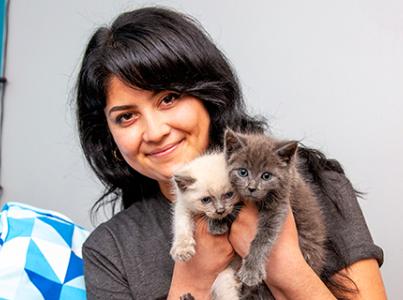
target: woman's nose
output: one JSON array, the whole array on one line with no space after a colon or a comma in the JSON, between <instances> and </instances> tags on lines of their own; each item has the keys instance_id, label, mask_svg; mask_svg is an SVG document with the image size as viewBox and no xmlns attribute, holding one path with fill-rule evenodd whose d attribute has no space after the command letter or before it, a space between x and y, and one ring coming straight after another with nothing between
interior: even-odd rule
<instances>
[{"instance_id":1,"label":"woman's nose","mask_svg":"<svg viewBox=\"0 0 403 300\"><path fill-rule=\"evenodd\" d=\"M167 123L158 116L158 114L154 114L148 116L143 119L145 123L144 126L143 139L145 142L152 143L160 142L165 136L169 134L171 128L170 127Z\"/></svg>"}]
</instances>

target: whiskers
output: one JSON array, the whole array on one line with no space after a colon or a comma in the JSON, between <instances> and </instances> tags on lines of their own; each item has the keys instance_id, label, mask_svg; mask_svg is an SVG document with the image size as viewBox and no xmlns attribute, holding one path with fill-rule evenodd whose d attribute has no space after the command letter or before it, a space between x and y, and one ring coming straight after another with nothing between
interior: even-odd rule
<instances>
[{"instance_id":1,"label":"whiskers","mask_svg":"<svg viewBox=\"0 0 403 300\"><path fill-rule=\"evenodd\" d=\"M216 218L208 216L205 212L200 213L198 217L200 221L213 224L227 224L228 227L232 226L231 225L235 220L245 203L239 202L238 203L234 205L230 213L224 217L222 218L216 217Z\"/></svg>"},{"instance_id":2,"label":"whiskers","mask_svg":"<svg viewBox=\"0 0 403 300\"><path fill-rule=\"evenodd\" d=\"M208 223L211 218L209 217L204 213L203 212L200 216L200 220L202 220L204 222Z\"/></svg>"},{"instance_id":3,"label":"whiskers","mask_svg":"<svg viewBox=\"0 0 403 300\"><path fill-rule=\"evenodd\" d=\"M238 202L238 203L234 205L232 212L226 217L228 220L228 221L230 224L234 222L239 213L244 205L244 203L242 202Z\"/></svg>"}]
</instances>

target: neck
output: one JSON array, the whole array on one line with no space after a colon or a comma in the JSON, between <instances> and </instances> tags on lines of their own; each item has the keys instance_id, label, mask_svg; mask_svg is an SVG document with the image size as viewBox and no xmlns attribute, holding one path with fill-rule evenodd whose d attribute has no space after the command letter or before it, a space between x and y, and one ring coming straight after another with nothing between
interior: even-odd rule
<instances>
[{"instance_id":1,"label":"neck","mask_svg":"<svg viewBox=\"0 0 403 300\"><path fill-rule=\"evenodd\" d=\"M161 193L171 202L174 202L174 196L172 192L172 186L170 182L168 181L161 181L159 182L158 182L160 189Z\"/></svg>"}]
</instances>

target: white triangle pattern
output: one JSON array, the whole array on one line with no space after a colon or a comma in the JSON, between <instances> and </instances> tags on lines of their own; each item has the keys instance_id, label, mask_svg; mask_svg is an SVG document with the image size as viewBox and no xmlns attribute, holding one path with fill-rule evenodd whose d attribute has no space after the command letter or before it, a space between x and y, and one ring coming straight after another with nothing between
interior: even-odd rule
<instances>
[{"instance_id":1,"label":"white triangle pattern","mask_svg":"<svg viewBox=\"0 0 403 300\"><path fill-rule=\"evenodd\" d=\"M23 270L25 265L26 259L26 255L28 247L30 241L30 237L25 237L23 238L13 239L3 245L0 252L0 283L9 272L16 270Z\"/></svg>"},{"instance_id":2,"label":"white triangle pattern","mask_svg":"<svg viewBox=\"0 0 403 300\"><path fill-rule=\"evenodd\" d=\"M53 227L46 223L38 219L35 219L31 236L34 238L37 238L51 242L54 244L58 244L64 247L70 248L69 246Z\"/></svg>"},{"instance_id":3,"label":"white triangle pattern","mask_svg":"<svg viewBox=\"0 0 403 300\"><path fill-rule=\"evenodd\" d=\"M0 254L0 298L9 299L17 299L16 294L19 288L22 277L24 273L25 257L26 250L28 246L30 239L29 237L22 239L16 239L12 240L4 245L1 249ZM17 248L20 251L16 251Z\"/></svg>"},{"instance_id":4,"label":"white triangle pattern","mask_svg":"<svg viewBox=\"0 0 403 300\"><path fill-rule=\"evenodd\" d=\"M59 245L40 238L34 237L32 239L36 244L46 259L61 283L63 283L67 270L71 252L70 248L65 248L67 247Z\"/></svg>"},{"instance_id":5,"label":"white triangle pattern","mask_svg":"<svg viewBox=\"0 0 403 300\"><path fill-rule=\"evenodd\" d=\"M36 212L24 209L22 209L18 207L11 206L7 213L8 214L8 218L22 219L27 218L35 218L37 217L37 213Z\"/></svg>"},{"instance_id":6,"label":"white triangle pattern","mask_svg":"<svg viewBox=\"0 0 403 300\"><path fill-rule=\"evenodd\" d=\"M82 258L82 247L83 241L85 241L89 234L86 230L83 230L76 226L74 229L72 243L72 249L77 256L81 258Z\"/></svg>"}]
</instances>

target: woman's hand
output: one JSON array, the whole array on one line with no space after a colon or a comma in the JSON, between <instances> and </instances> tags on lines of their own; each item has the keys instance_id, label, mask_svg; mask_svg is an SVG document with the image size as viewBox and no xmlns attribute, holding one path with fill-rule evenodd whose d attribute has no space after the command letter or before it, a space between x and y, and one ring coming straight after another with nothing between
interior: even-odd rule
<instances>
[{"instance_id":1,"label":"woman's hand","mask_svg":"<svg viewBox=\"0 0 403 300\"><path fill-rule=\"evenodd\" d=\"M228 266L234 256L234 251L228 239L228 234L215 236L209 233L207 229L207 224L204 219L199 218L195 220L195 230L194 235L196 242L196 253L188 262L176 262L175 265L168 299L178 299L182 295L189 292L197 299L209 299L211 287L218 274Z\"/></svg>"},{"instance_id":2,"label":"woman's hand","mask_svg":"<svg viewBox=\"0 0 403 300\"><path fill-rule=\"evenodd\" d=\"M290 280L293 275L292 269L296 263L301 263L302 254L299 247L296 227L291 209L290 209L282 229L267 259L267 282L270 284L279 284L283 280L287 280L286 277L289 269ZM249 252L249 247L256 234L258 223L258 212L256 207L251 201L246 201L244 206L240 212L237 218L232 225L229 239L234 249L241 257L245 257Z\"/></svg>"},{"instance_id":3,"label":"woman's hand","mask_svg":"<svg viewBox=\"0 0 403 300\"><path fill-rule=\"evenodd\" d=\"M278 237L271 251L268 255L266 263L266 272L267 276L265 281L271 290L276 299L335 299L330 292L319 278L309 266L304 259L299 247L297 230L291 208L289 208L289 212ZM258 212L256 207L253 203L246 201L245 205L232 225L229 239L234 249L241 257L245 257L249 252L250 245L256 234L258 223Z\"/></svg>"}]
</instances>

